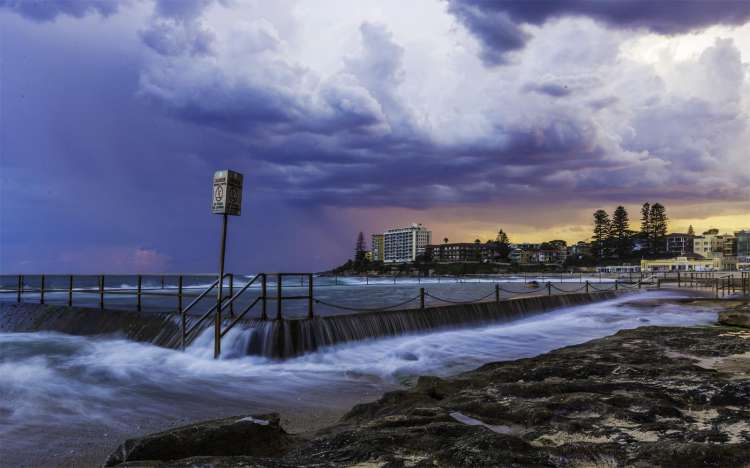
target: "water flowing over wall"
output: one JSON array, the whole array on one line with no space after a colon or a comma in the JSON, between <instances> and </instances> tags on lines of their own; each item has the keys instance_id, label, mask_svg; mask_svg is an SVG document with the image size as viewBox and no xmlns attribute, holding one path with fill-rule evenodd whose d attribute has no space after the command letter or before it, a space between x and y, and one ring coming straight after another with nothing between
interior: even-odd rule
<instances>
[{"instance_id":1,"label":"water flowing over wall","mask_svg":"<svg viewBox=\"0 0 750 468\"><path fill-rule=\"evenodd\" d=\"M372 312L279 322L275 321L255 322L247 330L252 334L246 354L280 358L290 357L313 351L325 346L360 340L476 325L507 322L538 314L552 309L588 303L599 300L611 299L618 295L614 291L592 294L574 294L528 297L501 301L418 309Z\"/></svg>"},{"instance_id":2,"label":"water flowing over wall","mask_svg":"<svg viewBox=\"0 0 750 468\"><path fill-rule=\"evenodd\" d=\"M616 297L616 292L589 293L526 297L493 302L380 312L368 312L294 320L246 320L224 338L222 345L226 353L234 356L247 354L278 358L290 357L314 351L322 347L354 341L446 329L512 321L562 307L573 306ZM79 335L114 334L138 341L146 341L162 347L179 348L181 343L180 318L175 314L165 314L111 311L31 304L0 304L0 331L54 331ZM195 346L212 346L212 332L205 330L213 324L208 320L201 324L201 330L190 337ZM187 317L188 327L197 317Z\"/></svg>"},{"instance_id":3,"label":"water flowing over wall","mask_svg":"<svg viewBox=\"0 0 750 468\"><path fill-rule=\"evenodd\" d=\"M149 342L162 347L175 348L181 347L180 318L178 314L103 310L88 308L31 304L0 303L0 331L9 332L27 332L50 331L78 335L113 335L127 338L134 341ZM190 326L198 317L188 316L186 325ZM202 328L209 326L211 321L206 321Z\"/></svg>"}]
</instances>

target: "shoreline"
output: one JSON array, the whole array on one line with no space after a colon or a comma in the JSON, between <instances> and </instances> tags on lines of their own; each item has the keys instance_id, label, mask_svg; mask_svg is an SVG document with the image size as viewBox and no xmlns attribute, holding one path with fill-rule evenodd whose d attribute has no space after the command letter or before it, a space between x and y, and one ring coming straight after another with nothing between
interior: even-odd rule
<instances>
[{"instance_id":1,"label":"shoreline","mask_svg":"<svg viewBox=\"0 0 750 468\"><path fill-rule=\"evenodd\" d=\"M646 327L624 330L610 336L559 349L531 358L485 364L477 369L448 378L420 377L414 387L385 393L379 400L354 406L339 422L321 430L301 432L314 438L305 440L272 425L272 437L286 441L278 453L223 456L186 453L182 460L155 462L152 466L184 466L193 462L222 467L240 463L268 466L303 466L317 463L327 466L352 466L356 464L430 466L462 466L520 464L542 464L554 466L577 466L615 462L621 464L643 463L668 466L680 458L686 467L694 462L710 466L750 463L750 346L750 330L715 325L699 327ZM729 301L700 301L705 304L716 302L728 308ZM258 430L258 425L240 430ZM200 430L201 423L190 427Z\"/></svg>"}]
</instances>

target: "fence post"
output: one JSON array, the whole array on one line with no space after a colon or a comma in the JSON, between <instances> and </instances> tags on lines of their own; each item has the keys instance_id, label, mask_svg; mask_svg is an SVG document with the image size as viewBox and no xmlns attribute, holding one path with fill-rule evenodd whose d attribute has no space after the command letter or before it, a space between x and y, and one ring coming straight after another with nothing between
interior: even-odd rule
<instances>
[{"instance_id":1,"label":"fence post","mask_svg":"<svg viewBox=\"0 0 750 468\"><path fill-rule=\"evenodd\" d=\"M719 296L719 287L718 278L714 278L713 284L714 283L715 294L715 298L718 298Z\"/></svg>"},{"instance_id":2,"label":"fence post","mask_svg":"<svg viewBox=\"0 0 750 468\"><path fill-rule=\"evenodd\" d=\"M44 304L45 286L45 275L40 275L40 304Z\"/></svg>"},{"instance_id":3,"label":"fence post","mask_svg":"<svg viewBox=\"0 0 750 468\"><path fill-rule=\"evenodd\" d=\"M69 282L68 287L69 285L68 292L68 305L70 308L73 304L73 295L74 279L73 275L69 275Z\"/></svg>"},{"instance_id":4,"label":"fence post","mask_svg":"<svg viewBox=\"0 0 750 468\"><path fill-rule=\"evenodd\" d=\"M420 309L424 309L425 307L425 291L424 287L421 287L420 290Z\"/></svg>"},{"instance_id":5,"label":"fence post","mask_svg":"<svg viewBox=\"0 0 750 468\"><path fill-rule=\"evenodd\" d=\"M314 295L313 286L313 274L309 272L308 277L308 318L311 319L314 317L313 306L314 308L314 302L313 293Z\"/></svg>"},{"instance_id":6,"label":"fence post","mask_svg":"<svg viewBox=\"0 0 750 468\"><path fill-rule=\"evenodd\" d=\"M680 271L677 272L677 276L678 288L682 287L681 286L681 275Z\"/></svg>"},{"instance_id":7,"label":"fence post","mask_svg":"<svg viewBox=\"0 0 750 468\"><path fill-rule=\"evenodd\" d=\"M178 312L182 312L183 302L183 275L181 274L179 275L178 276L178 294L177 292L178 300Z\"/></svg>"},{"instance_id":8,"label":"fence post","mask_svg":"<svg viewBox=\"0 0 750 468\"><path fill-rule=\"evenodd\" d=\"M496 302L499 302L500 300L500 293L499 284L496 283L495 286L495 296Z\"/></svg>"},{"instance_id":9,"label":"fence post","mask_svg":"<svg viewBox=\"0 0 750 468\"><path fill-rule=\"evenodd\" d=\"M552 295L551 288L551 282L548 281L546 287L547 285L548 292L548 296L551 296Z\"/></svg>"},{"instance_id":10,"label":"fence post","mask_svg":"<svg viewBox=\"0 0 750 468\"><path fill-rule=\"evenodd\" d=\"M585 290L586 294L589 294L589 289L590 287L589 282L590 281L586 280L585 285Z\"/></svg>"},{"instance_id":11,"label":"fence post","mask_svg":"<svg viewBox=\"0 0 750 468\"><path fill-rule=\"evenodd\" d=\"M161 289L163 290L165 287L165 278L163 274L161 277Z\"/></svg>"},{"instance_id":12,"label":"fence post","mask_svg":"<svg viewBox=\"0 0 750 468\"><path fill-rule=\"evenodd\" d=\"M104 308L104 275L99 275L98 279L99 283L99 307L102 311Z\"/></svg>"},{"instance_id":13,"label":"fence post","mask_svg":"<svg viewBox=\"0 0 750 468\"><path fill-rule=\"evenodd\" d=\"M22 292L24 285L24 276L22 275L18 275L17 294L17 302L20 303L22 298Z\"/></svg>"},{"instance_id":14,"label":"fence post","mask_svg":"<svg viewBox=\"0 0 750 468\"><path fill-rule=\"evenodd\" d=\"M282 281L283 277L279 272L277 275L277 314L276 319L281 321L282 317Z\"/></svg>"},{"instance_id":15,"label":"fence post","mask_svg":"<svg viewBox=\"0 0 750 468\"><path fill-rule=\"evenodd\" d=\"M262 293L261 291L262 297L262 303L261 320L267 320L267 274L262 272Z\"/></svg>"},{"instance_id":16,"label":"fence post","mask_svg":"<svg viewBox=\"0 0 750 468\"><path fill-rule=\"evenodd\" d=\"M618 281L619 280L615 279L614 286L614 290L617 291L618 289Z\"/></svg>"},{"instance_id":17,"label":"fence post","mask_svg":"<svg viewBox=\"0 0 750 468\"><path fill-rule=\"evenodd\" d=\"M142 275L138 274L140 275L137 275L137 284L136 289L137 289L136 293L137 299L137 311L141 312L142 308L142 296L141 298L142 290Z\"/></svg>"}]
</instances>

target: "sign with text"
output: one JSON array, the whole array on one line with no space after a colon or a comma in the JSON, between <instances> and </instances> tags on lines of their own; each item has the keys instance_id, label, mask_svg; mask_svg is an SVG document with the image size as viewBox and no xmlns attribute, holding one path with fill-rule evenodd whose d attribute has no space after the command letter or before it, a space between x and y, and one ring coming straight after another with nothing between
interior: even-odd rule
<instances>
[{"instance_id":1,"label":"sign with text","mask_svg":"<svg viewBox=\"0 0 750 468\"><path fill-rule=\"evenodd\" d=\"M229 170L216 171L213 178L212 212L215 214L223 214L239 216L241 211L243 180L243 175L237 172Z\"/></svg>"}]
</instances>

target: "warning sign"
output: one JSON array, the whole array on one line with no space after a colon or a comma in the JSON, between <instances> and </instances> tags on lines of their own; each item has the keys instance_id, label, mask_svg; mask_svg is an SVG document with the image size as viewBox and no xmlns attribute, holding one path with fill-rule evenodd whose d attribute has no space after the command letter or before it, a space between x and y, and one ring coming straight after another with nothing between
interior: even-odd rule
<instances>
[{"instance_id":1,"label":"warning sign","mask_svg":"<svg viewBox=\"0 0 750 468\"><path fill-rule=\"evenodd\" d=\"M243 174L229 170L216 171L213 180L213 187L212 210L213 214L223 214L239 216L241 211L243 180Z\"/></svg>"}]
</instances>

